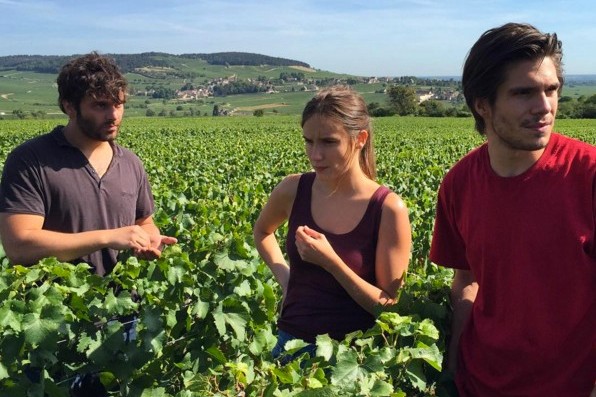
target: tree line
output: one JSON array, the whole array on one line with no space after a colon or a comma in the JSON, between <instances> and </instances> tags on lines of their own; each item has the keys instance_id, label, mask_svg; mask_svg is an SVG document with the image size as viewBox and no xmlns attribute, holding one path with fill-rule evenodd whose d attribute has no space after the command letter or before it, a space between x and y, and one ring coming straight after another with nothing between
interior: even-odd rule
<instances>
[{"instance_id":1,"label":"tree line","mask_svg":"<svg viewBox=\"0 0 596 397\"><path fill-rule=\"evenodd\" d=\"M467 117L472 115L464 101L457 101L453 103L432 99L419 102L416 92L414 87L407 85L392 85L386 89L387 101L384 105L377 102L373 102L368 105L369 113L374 117L384 117L397 115L401 116L414 115L436 117ZM562 96L559 100L559 105L557 114L559 118L586 119L596 118L596 94L589 96L581 96L576 99L569 96Z\"/></svg>"},{"instance_id":2,"label":"tree line","mask_svg":"<svg viewBox=\"0 0 596 397\"><path fill-rule=\"evenodd\" d=\"M245 66L254 65L289 66L311 67L306 63L295 60L243 52L224 52L208 54L186 54L178 55L156 52L147 52L136 54L105 54L115 59L123 73L129 73L141 68L149 66L158 67L168 67L176 69L179 64L178 59L201 59L212 65L241 65ZM0 70L13 70L57 74L62 66L77 54L69 56L49 55L13 55L0 57Z\"/></svg>"},{"instance_id":3,"label":"tree line","mask_svg":"<svg viewBox=\"0 0 596 397\"><path fill-rule=\"evenodd\" d=\"M279 66L298 66L310 68L309 64L300 61L283 58L275 57L260 54L241 52L220 52L207 54L202 53L192 54L181 54L179 57L193 59L201 59L206 61L212 65L223 65L258 66L262 65Z\"/></svg>"}]
</instances>

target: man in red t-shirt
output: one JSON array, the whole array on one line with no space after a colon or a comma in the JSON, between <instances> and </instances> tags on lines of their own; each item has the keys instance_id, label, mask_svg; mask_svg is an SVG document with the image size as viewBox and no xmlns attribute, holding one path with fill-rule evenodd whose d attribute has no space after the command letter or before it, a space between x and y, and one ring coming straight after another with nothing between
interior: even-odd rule
<instances>
[{"instance_id":1,"label":"man in red t-shirt","mask_svg":"<svg viewBox=\"0 0 596 397\"><path fill-rule=\"evenodd\" d=\"M595 393L596 363L596 147L552 132L563 81L561 43L555 34L545 34L530 25L510 23L485 32L471 49L464 67L462 82L465 98L475 118L476 128L486 139L486 143L469 153L448 172L441 185L430 257L434 263L456 269L452 289L453 320L447 370L455 374L457 389L462 397L539 396L587 397Z\"/></svg>"}]
</instances>

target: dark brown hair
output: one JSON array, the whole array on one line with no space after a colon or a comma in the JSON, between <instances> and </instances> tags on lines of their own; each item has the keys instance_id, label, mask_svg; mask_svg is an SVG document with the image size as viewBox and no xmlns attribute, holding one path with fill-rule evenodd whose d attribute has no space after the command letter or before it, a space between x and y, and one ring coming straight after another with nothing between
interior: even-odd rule
<instances>
[{"instance_id":1,"label":"dark brown hair","mask_svg":"<svg viewBox=\"0 0 596 397\"><path fill-rule=\"evenodd\" d=\"M516 23L508 23L499 27L488 30L478 39L469 52L464 66L462 80L463 91L467 104L475 119L476 130L481 134L485 133L485 124L484 120L475 108L476 99L487 99L491 106L495 104L498 87L506 80L506 76L509 66L520 61L539 60L548 57L554 62L561 90L564 82L562 62L562 43L557 38L556 33L543 33L530 24Z\"/></svg>"},{"instance_id":2,"label":"dark brown hair","mask_svg":"<svg viewBox=\"0 0 596 397\"><path fill-rule=\"evenodd\" d=\"M343 126L346 132L352 139L352 149L360 131L365 130L368 132L368 138L364 146L360 152L359 165L362 170L371 180L375 180L376 176L376 169L372 128L370 117L368 113L367 105L361 95L346 86L332 86L332 87L321 90L306 104L302 114L301 127L314 115L318 115L331 118L340 122Z\"/></svg>"},{"instance_id":3,"label":"dark brown hair","mask_svg":"<svg viewBox=\"0 0 596 397\"><path fill-rule=\"evenodd\" d=\"M95 98L104 97L110 98L115 103L120 104L126 101L127 82L113 59L99 54L97 52L93 52L73 59L63 66L58 76L57 81L59 96L58 100L61 110L65 112L63 105L64 101L71 103L79 113L81 100L87 95L90 95Z\"/></svg>"}]
</instances>

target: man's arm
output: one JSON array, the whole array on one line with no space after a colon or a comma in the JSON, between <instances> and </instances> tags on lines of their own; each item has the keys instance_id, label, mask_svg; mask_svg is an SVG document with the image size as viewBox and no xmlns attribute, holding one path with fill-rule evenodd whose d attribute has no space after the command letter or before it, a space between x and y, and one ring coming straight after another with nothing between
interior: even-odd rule
<instances>
[{"instance_id":1,"label":"man's arm","mask_svg":"<svg viewBox=\"0 0 596 397\"><path fill-rule=\"evenodd\" d=\"M474 301L475 301L478 289L478 285L471 271L465 270L457 269L451 286L451 299L453 314L451 328L451 339L449 344L447 368L450 373L455 374L457 369L458 354L460 337L469 318Z\"/></svg>"},{"instance_id":2,"label":"man's arm","mask_svg":"<svg viewBox=\"0 0 596 397\"><path fill-rule=\"evenodd\" d=\"M161 256L161 253L165 245L171 245L177 243L177 238L161 235L159 228L155 224L151 215L146 217L138 219L135 224L141 227L149 236L150 242L149 246L141 249L135 249L134 252L136 257L149 260L155 259Z\"/></svg>"},{"instance_id":3,"label":"man's arm","mask_svg":"<svg viewBox=\"0 0 596 397\"><path fill-rule=\"evenodd\" d=\"M53 256L62 261L70 261L104 248L110 248L120 250L126 249L141 250L148 248L152 244L150 235L145 228L147 226L134 225L115 229L99 230L76 233L62 233L42 229L44 221L44 216L25 214L0 213L0 236L6 255L12 263L28 265L33 264L43 258Z\"/></svg>"}]
</instances>

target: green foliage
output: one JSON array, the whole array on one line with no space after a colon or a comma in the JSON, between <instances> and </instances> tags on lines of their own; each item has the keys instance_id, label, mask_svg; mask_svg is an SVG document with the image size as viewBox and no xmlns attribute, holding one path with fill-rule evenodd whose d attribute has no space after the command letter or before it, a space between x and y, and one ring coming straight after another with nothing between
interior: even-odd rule
<instances>
[{"instance_id":1,"label":"green foliage","mask_svg":"<svg viewBox=\"0 0 596 397\"><path fill-rule=\"evenodd\" d=\"M385 117L392 116L396 114L396 112L394 109L381 107L379 103L377 102L372 102L367 105L367 109L371 117Z\"/></svg>"},{"instance_id":2,"label":"green foliage","mask_svg":"<svg viewBox=\"0 0 596 397\"><path fill-rule=\"evenodd\" d=\"M440 101L431 99L426 101L422 102L420 106L421 110L421 114L426 116L433 117L442 117L446 116L447 109L444 103Z\"/></svg>"},{"instance_id":3,"label":"green foliage","mask_svg":"<svg viewBox=\"0 0 596 397\"><path fill-rule=\"evenodd\" d=\"M481 142L471 119L406 117L375 119L375 137L379 180L401 195L409 207L414 243L409 273L398 303L379 312L375 326L364 332L357 332L338 342L324 335L318 337L315 357L301 356L284 366L274 362L269 354L275 343L280 290L267 267L259 258L252 241L252 226L272 189L286 174L310 170L304 151L297 117L185 118L126 119L118 141L138 154L146 166L156 201L155 219L164 234L176 236L180 243L166 249L160 260L141 261L125 253L111 275L101 278L91 274L85 265L74 266L49 257L30 267L9 266L0 248L0 396L65 396L76 373L95 372L115 396L448 396L441 388L441 372L449 326L448 290L452 272L427 261L437 188L446 170L461 156ZM0 160L18 143L52 129L54 122L30 120L0 121ZM596 145L594 121L561 120L556 126L565 132ZM138 317L136 340L125 342L122 334L132 315ZM37 383L28 379L33 367L39 372L41 380ZM292 340L288 347L298 350L304 342Z\"/></svg>"},{"instance_id":4,"label":"green foliage","mask_svg":"<svg viewBox=\"0 0 596 397\"><path fill-rule=\"evenodd\" d=\"M411 86L393 85L387 89L387 92L389 107L395 111L395 113L402 116L407 115L416 114L417 105L418 103L415 88Z\"/></svg>"},{"instance_id":5,"label":"green foliage","mask_svg":"<svg viewBox=\"0 0 596 397\"><path fill-rule=\"evenodd\" d=\"M20 109L16 109L12 111L12 114L19 119L24 119L26 116L24 112Z\"/></svg>"}]
</instances>

